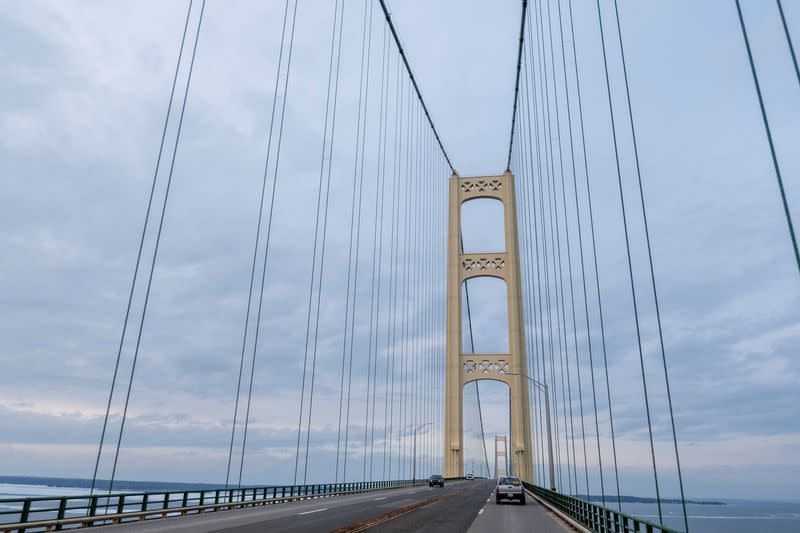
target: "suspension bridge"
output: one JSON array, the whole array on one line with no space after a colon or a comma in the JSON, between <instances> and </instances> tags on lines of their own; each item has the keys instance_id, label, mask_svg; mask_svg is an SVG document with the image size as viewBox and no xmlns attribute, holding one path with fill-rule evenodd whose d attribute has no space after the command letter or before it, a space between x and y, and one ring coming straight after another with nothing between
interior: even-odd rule
<instances>
[{"instance_id":1,"label":"suspension bridge","mask_svg":"<svg viewBox=\"0 0 800 533\"><path fill-rule=\"evenodd\" d=\"M621 12L618 0L521 0L515 56L496 60L516 63L513 98L508 104L509 136L507 157L492 175L473 175L451 159L410 57L385 0L336 0L312 5L294 0L276 1L274 55L256 188L246 204L228 207L249 214L247 263L237 272L244 278L241 318L228 350L215 356L225 368L230 405L225 405L224 438L212 467L200 459L195 466L218 484L138 492L119 479L126 462L126 424L136 410L140 365L148 365L148 336L163 334L163 323L148 314L159 291L159 270L170 243L170 208L187 185L180 185L185 118L192 103L192 80L199 72L213 2L190 0L180 22L175 61L139 236L119 334L109 368L109 383L90 484L85 493L1 500L0 531L45 531L98 526L140 531L331 531L394 530L689 531L691 524L681 462L680 426L675 416L653 241L648 216L647 171L641 163ZM734 11L767 150L752 149L775 179L775 206L785 226L785 255L800 267L791 196L787 189L742 5L736 0L723 7ZM624 483L626 455L643 452L648 490L638 501L652 506L646 517L630 509ZM527 497L526 506L494 506L495 475L520 477ZM790 19L779 0L775 2L776 26L800 87ZM579 45L598 51L602 84L587 84ZM475 291L486 280L498 296L501 320L490 319ZM324 92L296 77L298 61L311 61L324 76ZM491 248L481 248L468 230L492 225L498 236ZM274 437L281 474L257 471ZM483 404L490 384L503 384L504 413ZM620 425L641 435L642 450L619 444ZM614 376L622 341L634 371ZM286 147L292 136L302 144L304 154L288 165ZM587 115L605 117L602 137L588 134ZM614 389L624 389L639 412L615 404ZM312 127L296 124L299 108L318 112ZM269 378L270 404L258 404L259 379ZM597 38L581 35L575 17L592 21ZM591 153L603 152L614 164L597 169ZM504 420L502 436L486 430L489 418ZM620 253L619 272L608 273L607 255ZM443 489L427 484L435 473L446 477ZM489 326L497 347L476 331ZM619 301L630 310L622 327ZM610 251L610 233L621 249ZM218 406L203 406L213 419Z\"/></svg>"}]
</instances>

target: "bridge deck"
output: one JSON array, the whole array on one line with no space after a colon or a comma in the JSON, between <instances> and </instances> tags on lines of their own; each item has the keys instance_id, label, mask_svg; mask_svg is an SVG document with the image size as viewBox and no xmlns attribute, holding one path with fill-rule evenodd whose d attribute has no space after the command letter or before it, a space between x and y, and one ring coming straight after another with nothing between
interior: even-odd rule
<instances>
[{"instance_id":1,"label":"bridge deck","mask_svg":"<svg viewBox=\"0 0 800 533\"><path fill-rule=\"evenodd\" d=\"M542 505L528 495L527 504L523 506L516 503L505 503L497 504L493 494L489 494L488 499L469 529L468 533L488 533L526 531L534 531L538 533L561 533L575 530Z\"/></svg>"},{"instance_id":2,"label":"bridge deck","mask_svg":"<svg viewBox=\"0 0 800 533\"><path fill-rule=\"evenodd\" d=\"M339 529L346 531L382 531L405 532L417 531L453 533L467 531L526 531L532 528L544 532L569 531L560 522L529 498L528 505L495 504L493 497L486 501L494 486L491 480L449 482L445 488L411 487L400 489L282 504L271 506L155 520L109 527L122 531L163 532L224 532L235 533L264 532L335 531Z\"/></svg>"}]
</instances>

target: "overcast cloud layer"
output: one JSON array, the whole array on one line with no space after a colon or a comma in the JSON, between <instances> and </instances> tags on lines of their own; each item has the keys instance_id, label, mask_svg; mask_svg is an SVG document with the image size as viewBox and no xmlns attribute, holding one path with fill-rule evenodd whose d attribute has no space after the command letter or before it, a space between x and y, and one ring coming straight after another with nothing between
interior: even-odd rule
<instances>
[{"instance_id":1,"label":"overcast cloud layer","mask_svg":"<svg viewBox=\"0 0 800 533\"><path fill-rule=\"evenodd\" d=\"M0 474L87 477L91 473L186 7L185 2L16 2L0 3L0 246ZM621 14L686 488L688 496L791 498L800 494L800 391L800 288L734 7L727 1L621 4ZM219 482L224 478L269 114L280 40L283 2L208 2L201 37L117 478ZM323 121L333 1L300 2L275 214L244 483L289 482L292 476ZM392 2L393 16L441 138L461 175L503 172L507 153L520 6L518 2L447 2ZM625 259L596 16L589 3L573 2L600 250L599 257L623 492L652 493ZM329 237L309 480L332 479L345 288L363 1L346 2L339 129L335 148ZM799 94L774 6L749 1L745 10L794 219L800 219ZM657 447L668 495L677 495L668 421L650 302L644 304L645 340L652 373ZM476 284L472 297L478 351L497 342L500 318L492 291ZM507 402L501 387L486 383L482 389L487 438L507 431ZM353 411L363 418L368 317L356 322ZM482 461L473 390L466 390L466 451L469 461ZM353 476L360 479L363 421L353 424ZM491 243L491 227L478 223L464 229L467 242ZM633 177L629 135L621 139L625 179ZM418 335L442 354L445 340L440 329ZM438 165L437 214L443 214L445 168ZM800 29L800 8L787 2L789 26ZM372 247L367 243L359 260L363 272L369 272ZM381 43L382 19L375 8L374 43ZM369 304L367 282L359 288L359 310ZM367 166L364 194L374 194L376 184ZM610 454L609 435L601 429L604 454ZM618 57L612 57L612 78L619 81ZM644 268L641 245L635 252L638 267ZM418 302L411 315L430 310ZM641 227L631 237L641 244Z\"/></svg>"}]
</instances>

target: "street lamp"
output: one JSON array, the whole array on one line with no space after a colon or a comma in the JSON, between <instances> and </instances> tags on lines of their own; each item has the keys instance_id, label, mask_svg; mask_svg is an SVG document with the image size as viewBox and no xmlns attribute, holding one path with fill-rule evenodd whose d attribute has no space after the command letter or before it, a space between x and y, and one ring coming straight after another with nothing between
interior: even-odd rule
<instances>
[{"instance_id":1,"label":"street lamp","mask_svg":"<svg viewBox=\"0 0 800 533\"><path fill-rule=\"evenodd\" d=\"M430 422L426 422L415 429L413 433L413 456L412 485L415 484L416 478L416 440L417 432L424 427L431 424Z\"/></svg>"},{"instance_id":2,"label":"street lamp","mask_svg":"<svg viewBox=\"0 0 800 533\"><path fill-rule=\"evenodd\" d=\"M549 475L550 481L550 486L551 490L556 491L554 463L553 456L552 431L551 432L550 411L549 394L547 384L542 383L524 374L507 372L506 374L524 377L541 391L544 393L546 410L546 427L548 438Z\"/></svg>"}]
</instances>

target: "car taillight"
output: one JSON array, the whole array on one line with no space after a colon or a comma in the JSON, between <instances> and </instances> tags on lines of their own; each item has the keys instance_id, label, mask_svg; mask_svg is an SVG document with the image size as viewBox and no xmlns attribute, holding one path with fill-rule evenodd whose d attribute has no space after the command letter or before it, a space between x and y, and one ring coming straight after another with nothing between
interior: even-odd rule
<instances>
[{"instance_id":1,"label":"car taillight","mask_svg":"<svg viewBox=\"0 0 800 533\"><path fill-rule=\"evenodd\" d=\"M500 491L500 487L497 487L496 490L497 493L501 492Z\"/></svg>"}]
</instances>

